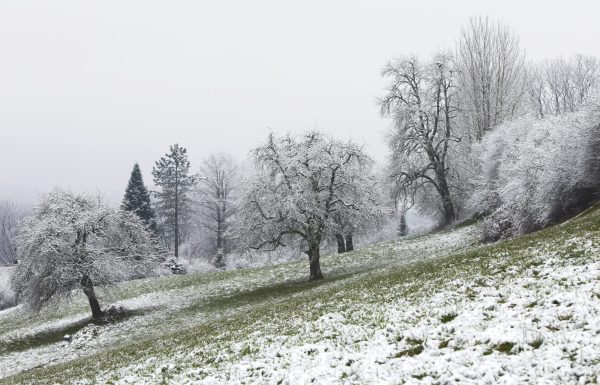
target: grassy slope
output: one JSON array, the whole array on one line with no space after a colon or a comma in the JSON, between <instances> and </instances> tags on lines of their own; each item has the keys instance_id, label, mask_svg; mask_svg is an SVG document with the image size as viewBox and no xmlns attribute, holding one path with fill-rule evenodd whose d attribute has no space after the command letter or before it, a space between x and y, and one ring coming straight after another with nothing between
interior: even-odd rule
<instances>
[{"instance_id":1,"label":"grassy slope","mask_svg":"<svg viewBox=\"0 0 600 385\"><path fill-rule=\"evenodd\" d=\"M600 233L600 211L596 208L566 223L529 235L487 246L474 246L478 234L474 225L395 243L383 243L341 256L323 258L324 281L314 284L304 283L307 267L305 261L259 269L180 277L170 277L125 283L106 299L132 309L131 314L110 328L87 326L93 333L84 334L80 345L56 342L62 335L73 332L85 325L85 302L79 297L73 303L31 318L19 309L0 313L0 376L6 376L0 383L68 383L86 379L91 383L131 382L136 383L182 383L212 379L223 382L234 379L244 382L267 381L284 383L292 378L284 374L299 369L293 366L296 346L315 346L306 355L326 355L320 348L324 340L333 348L347 347L357 354L368 348L367 341L392 333L381 364L398 371L399 365L432 350L432 342L406 335L410 327L433 323L432 329L450 322L473 302L481 301L485 287L496 288L499 296L510 294L511 282L537 273L549 259L554 269L560 266L583 266L599 261ZM310 368L296 375L336 375L329 380L360 382L370 379L367 364L355 367L361 356L342 356L344 370L310 373ZM489 340L478 354L484 359L492 353L511 353L512 346ZM438 340L435 348L443 349L448 345L458 351L462 349L459 338ZM441 295L445 309L432 309L426 305ZM322 321L341 316L344 320L331 329ZM439 378L439 374L411 372L412 378ZM50 357L57 359L55 364L41 365ZM254 362L264 362L266 366L252 368ZM8 362L16 362L17 368L8 368ZM31 358L34 351L41 362ZM352 333L339 332L352 327ZM599 365L594 360L586 365Z\"/></svg>"}]
</instances>

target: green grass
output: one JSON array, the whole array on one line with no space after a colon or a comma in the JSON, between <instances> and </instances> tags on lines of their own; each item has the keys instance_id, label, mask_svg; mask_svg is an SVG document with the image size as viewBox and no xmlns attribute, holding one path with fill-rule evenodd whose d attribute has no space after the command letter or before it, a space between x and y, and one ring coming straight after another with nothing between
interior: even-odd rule
<instances>
[{"instance_id":1,"label":"green grass","mask_svg":"<svg viewBox=\"0 0 600 385\"><path fill-rule=\"evenodd\" d=\"M417 355L421 353L424 349L423 345L419 344L408 348L399 352L395 355L395 358L408 357L412 357Z\"/></svg>"},{"instance_id":2,"label":"green grass","mask_svg":"<svg viewBox=\"0 0 600 385\"><path fill-rule=\"evenodd\" d=\"M459 314L453 313L447 313L441 316L440 320L442 323L446 323L450 322L455 319L458 315Z\"/></svg>"},{"instance_id":3,"label":"green grass","mask_svg":"<svg viewBox=\"0 0 600 385\"><path fill-rule=\"evenodd\" d=\"M533 349L537 349L540 348L544 341L543 337L539 336L537 337L528 343Z\"/></svg>"},{"instance_id":4,"label":"green grass","mask_svg":"<svg viewBox=\"0 0 600 385\"><path fill-rule=\"evenodd\" d=\"M480 222L484 219L484 215L476 215L468 219L462 221L458 223L453 226L454 229L459 228L461 228L469 226L476 224Z\"/></svg>"},{"instance_id":5,"label":"green grass","mask_svg":"<svg viewBox=\"0 0 600 385\"><path fill-rule=\"evenodd\" d=\"M221 272L201 275L179 276L129 282L119 286L112 294L103 297L113 301L134 298L147 293L162 292L179 293L223 286L223 291L217 290L201 300L190 300L189 304L169 314L155 324L145 325L149 330L163 322L173 327L164 333L125 341L92 354L63 363L33 369L0 380L0 384L42 384L69 383L77 379L87 378L93 383L96 374L110 372L123 367L128 363L143 362L151 357L177 356L181 352L193 352L194 360L182 361L182 365L219 365L215 360L215 352L230 349L233 342L240 341L255 330L281 335L297 335L301 325L318 319L333 308L338 310L359 304L384 303L390 294L418 303L435 294L439 287L457 279L473 283L485 276L508 282L516 274L541 263L540 258L546 250L557 254L573 263L585 263L585 254L574 245L567 245L566 241L574 237L600 237L600 210L598 205L568 222L535 233L488 245L480 245L462 250L450 255L430 255L427 259L404 261L396 258L395 242L388 242L356 251L350 255L325 257L322 263L325 279L315 283L307 283L302 272L292 279L281 279L280 274L288 269L307 270L306 261L295 262L287 265L240 271ZM43 344L50 344L86 325L79 321L50 332L20 339L0 348L0 353L23 350ZM30 318L33 326L85 311L85 303L80 297L75 302ZM397 353L396 358L415 356L423 352L423 341L407 341L410 347ZM253 287L236 288L226 286L233 280L252 280L267 275L273 278ZM16 326L10 322L24 322L15 316L3 319L6 323L0 325L0 336ZM494 347L497 352L510 354L514 347L507 342ZM355 322L373 322L372 315L357 315ZM441 316L440 322L451 322L458 314L450 313ZM240 355L253 355L252 347L246 346L240 351ZM422 236L406 242L416 242L429 236ZM448 341L441 341L440 347L448 347ZM170 374L166 373L163 378L166 384ZM370 262L381 260L381 264ZM201 315L207 318L198 320Z\"/></svg>"},{"instance_id":6,"label":"green grass","mask_svg":"<svg viewBox=\"0 0 600 385\"><path fill-rule=\"evenodd\" d=\"M70 335L80 330L84 327L92 323L91 319L86 319L84 320L65 325L36 334L19 339L6 342L0 345L0 354L5 353L22 351L41 346L56 343L61 341L65 335Z\"/></svg>"},{"instance_id":7,"label":"green grass","mask_svg":"<svg viewBox=\"0 0 600 385\"><path fill-rule=\"evenodd\" d=\"M514 354L513 348L515 347L515 344L511 342L502 342L493 348L499 352L507 354Z\"/></svg>"}]
</instances>

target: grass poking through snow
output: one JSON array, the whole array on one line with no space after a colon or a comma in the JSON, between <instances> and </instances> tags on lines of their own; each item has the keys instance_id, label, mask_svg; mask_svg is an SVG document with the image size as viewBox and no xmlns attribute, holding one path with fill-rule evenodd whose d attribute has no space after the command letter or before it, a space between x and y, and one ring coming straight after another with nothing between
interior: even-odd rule
<instances>
[{"instance_id":1,"label":"grass poking through snow","mask_svg":"<svg viewBox=\"0 0 600 385\"><path fill-rule=\"evenodd\" d=\"M596 208L567 222L533 234L490 245L478 245L479 233L477 221L424 236L373 245L351 253L323 257L322 266L326 279L317 283L306 283L307 261L249 270L143 280L125 283L103 298L131 311L131 316L109 325L89 325L84 297L33 318L19 307L0 313L0 383L13 384L79 384L292 383L396 383L404 381L488 383L503 382L594 382L600 367L600 211ZM62 334L73 334L70 342L62 341Z\"/></svg>"}]
</instances>

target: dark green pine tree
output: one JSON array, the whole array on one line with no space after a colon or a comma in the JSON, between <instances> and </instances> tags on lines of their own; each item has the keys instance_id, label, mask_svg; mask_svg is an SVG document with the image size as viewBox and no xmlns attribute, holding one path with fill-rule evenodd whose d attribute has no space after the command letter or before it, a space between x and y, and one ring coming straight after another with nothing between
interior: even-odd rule
<instances>
[{"instance_id":1,"label":"dark green pine tree","mask_svg":"<svg viewBox=\"0 0 600 385\"><path fill-rule=\"evenodd\" d=\"M129 180L121 207L124 210L131 211L139 216L152 232L156 232L156 226L155 213L151 206L150 195L148 190L144 184L140 168L137 162L135 163Z\"/></svg>"},{"instance_id":2,"label":"dark green pine tree","mask_svg":"<svg viewBox=\"0 0 600 385\"><path fill-rule=\"evenodd\" d=\"M399 223L398 228L398 235L401 237L408 235L408 228L406 220L406 215L404 211L401 214Z\"/></svg>"}]
</instances>

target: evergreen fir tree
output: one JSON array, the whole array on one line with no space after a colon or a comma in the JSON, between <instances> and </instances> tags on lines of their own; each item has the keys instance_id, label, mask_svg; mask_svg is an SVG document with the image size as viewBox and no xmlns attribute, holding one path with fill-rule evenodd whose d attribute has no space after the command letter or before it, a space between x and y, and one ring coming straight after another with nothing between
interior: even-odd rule
<instances>
[{"instance_id":1,"label":"evergreen fir tree","mask_svg":"<svg viewBox=\"0 0 600 385\"><path fill-rule=\"evenodd\" d=\"M141 171L138 163L135 163L128 183L123 201L121 205L121 209L134 212L146 225L153 233L156 229L155 214L151 204L149 191L144 184Z\"/></svg>"},{"instance_id":2,"label":"evergreen fir tree","mask_svg":"<svg viewBox=\"0 0 600 385\"><path fill-rule=\"evenodd\" d=\"M225 254L223 249L219 248L216 253L214 265L217 269L224 270L226 266L225 259Z\"/></svg>"},{"instance_id":3,"label":"evergreen fir tree","mask_svg":"<svg viewBox=\"0 0 600 385\"><path fill-rule=\"evenodd\" d=\"M401 237L408 235L408 225L407 225L405 212L403 211L401 214L399 223L398 228L398 235Z\"/></svg>"}]
</instances>

